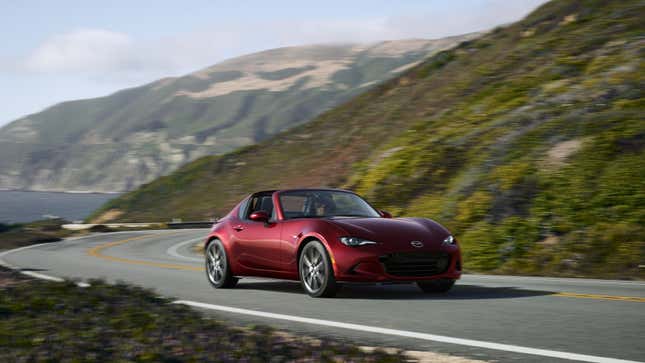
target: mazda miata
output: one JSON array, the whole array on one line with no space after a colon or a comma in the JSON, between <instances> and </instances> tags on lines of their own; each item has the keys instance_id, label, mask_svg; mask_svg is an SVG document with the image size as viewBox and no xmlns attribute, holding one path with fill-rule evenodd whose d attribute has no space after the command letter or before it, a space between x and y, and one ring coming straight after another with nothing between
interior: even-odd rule
<instances>
[{"instance_id":1,"label":"mazda miata","mask_svg":"<svg viewBox=\"0 0 645 363\"><path fill-rule=\"evenodd\" d=\"M241 276L252 276L299 280L304 290L313 297L333 297L340 283L365 282L415 282L423 292L434 293L448 291L461 274L461 258L458 242L448 230L433 220L422 218L394 218L387 212L378 210L353 192L335 189L290 189L258 192L247 197L224 217L215 222L205 244L205 262L207 279L214 288L233 288Z\"/></svg>"}]
</instances>

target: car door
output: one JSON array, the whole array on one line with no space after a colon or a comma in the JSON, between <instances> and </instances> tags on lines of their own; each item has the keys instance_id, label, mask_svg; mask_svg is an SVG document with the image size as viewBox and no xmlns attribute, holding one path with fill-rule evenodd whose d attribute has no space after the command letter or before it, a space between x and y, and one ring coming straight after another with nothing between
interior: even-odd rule
<instances>
[{"instance_id":1,"label":"car door","mask_svg":"<svg viewBox=\"0 0 645 363\"><path fill-rule=\"evenodd\" d=\"M302 236L308 220L298 219L290 219L292 218L302 216L304 212L307 201L306 196L300 195L281 195L280 198L281 209L283 217L281 235L282 243L281 247L282 251L282 263L284 270L297 276L298 271L297 262L297 255L298 243Z\"/></svg>"},{"instance_id":2,"label":"car door","mask_svg":"<svg viewBox=\"0 0 645 363\"><path fill-rule=\"evenodd\" d=\"M250 214L256 211L264 210L270 215L274 214L273 202L271 194L261 194L252 196L247 205L246 210L242 212L241 218L232 227L233 238L236 245L236 251L238 263L261 274L262 271L282 271L281 256L281 241L280 241L282 225L274 217L267 223L249 220Z\"/></svg>"}]
</instances>

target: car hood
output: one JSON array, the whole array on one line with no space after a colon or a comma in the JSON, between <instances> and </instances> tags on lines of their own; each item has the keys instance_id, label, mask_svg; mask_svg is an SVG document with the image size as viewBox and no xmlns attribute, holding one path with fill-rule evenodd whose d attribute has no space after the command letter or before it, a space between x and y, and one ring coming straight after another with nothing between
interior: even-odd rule
<instances>
[{"instance_id":1,"label":"car hood","mask_svg":"<svg viewBox=\"0 0 645 363\"><path fill-rule=\"evenodd\" d=\"M374 241L380 244L395 246L408 247L411 241L419 241L428 246L438 246L451 233L438 223L429 219L417 218L334 218L329 221L338 226L347 232L349 236L362 238Z\"/></svg>"}]
</instances>

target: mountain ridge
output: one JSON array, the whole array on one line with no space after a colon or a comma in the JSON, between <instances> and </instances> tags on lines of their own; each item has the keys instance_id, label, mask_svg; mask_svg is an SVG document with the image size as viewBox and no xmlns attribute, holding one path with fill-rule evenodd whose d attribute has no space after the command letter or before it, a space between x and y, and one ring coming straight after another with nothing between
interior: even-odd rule
<instances>
[{"instance_id":1,"label":"mountain ridge","mask_svg":"<svg viewBox=\"0 0 645 363\"><path fill-rule=\"evenodd\" d=\"M361 90L396 75L397 69L418 61L433 53L476 35L471 34L440 39L388 41L365 45L354 44L348 45L327 44L279 48L236 57L179 77L168 77L139 86L121 90L107 96L63 102L17 120L0 129L0 153L9 156L0 160L0 188L19 189L62 191L70 189L106 192L129 190L142 183L168 173L187 162L204 155L217 154L259 141L277 132L308 121L321 112L349 99Z\"/></svg>"}]
</instances>

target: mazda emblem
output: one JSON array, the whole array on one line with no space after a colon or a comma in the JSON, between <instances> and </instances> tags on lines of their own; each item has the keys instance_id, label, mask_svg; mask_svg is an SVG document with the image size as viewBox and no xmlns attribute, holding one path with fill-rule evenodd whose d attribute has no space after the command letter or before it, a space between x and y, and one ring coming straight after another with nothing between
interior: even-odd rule
<instances>
[{"instance_id":1,"label":"mazda emblem","mask_svg":"<svg viewBox=\"0 0 645 363\"><path fill-rule=\"evenodd\" d=\"M413 247L418 248L420 248L424 246L424 244L420 241L411 241L410 243Z\"/></svg>"}]
</instances>

